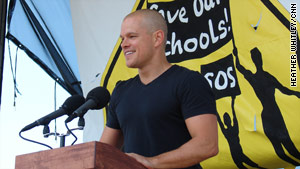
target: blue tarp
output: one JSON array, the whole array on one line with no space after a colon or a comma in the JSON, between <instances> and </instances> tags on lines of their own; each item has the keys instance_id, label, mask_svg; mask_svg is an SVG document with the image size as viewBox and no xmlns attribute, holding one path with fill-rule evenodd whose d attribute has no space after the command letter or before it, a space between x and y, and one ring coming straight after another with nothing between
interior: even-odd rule
<instances>
[{"instance_id":1,"label":"blue tarp","mask_svg":"<svg viewBox=\"0 0 300 169\"><path fill-rule=\"evenodd\" d=\"M76 52L73 34L72 19L71 17L70 4L69 0L53 0L49 1L41 0L11 0L9 7L8 26L8 32L7 37L22 49L52 77L60 84L71 94L82 94L82 90L80 84L80 77L78 68Z\"/></svg>"}]
</instances>

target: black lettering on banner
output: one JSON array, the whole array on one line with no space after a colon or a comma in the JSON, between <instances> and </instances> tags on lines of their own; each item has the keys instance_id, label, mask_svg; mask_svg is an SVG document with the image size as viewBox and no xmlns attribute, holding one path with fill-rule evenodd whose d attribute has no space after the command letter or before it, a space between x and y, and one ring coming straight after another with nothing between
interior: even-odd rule
<instances>
[{"instance_id":1,"label":"black lettering on banner","mask_svg":"<svg viewBox=\"0 0 300 169\"><path fill-rule=\"evenodd\" d=\"M224 58L212 63L206 65L202 65L201 68L201 72L207 80L211 87L215 95L216 99L218 99L229 96L233 96L240 95L241 93L238 83L234 64L233 63L233 58L232 53Z\"/></svg>"},{"instance_id":2,"label":"black lettering on banner","mask_svg":"<svg viewBox=\"0 0 300 169\"><path fill-rule=\"evenodd\" d=\"M176 0L171 2L167 2L147 3L147 8L156 10L163 15L168 25L168 39L166 49L166 55L169 62L176 63L192 59L204 57L220 48L232 39L232 32L230 12L229 4L229 0L180 0Z\"/></svg>"}]
</instances>

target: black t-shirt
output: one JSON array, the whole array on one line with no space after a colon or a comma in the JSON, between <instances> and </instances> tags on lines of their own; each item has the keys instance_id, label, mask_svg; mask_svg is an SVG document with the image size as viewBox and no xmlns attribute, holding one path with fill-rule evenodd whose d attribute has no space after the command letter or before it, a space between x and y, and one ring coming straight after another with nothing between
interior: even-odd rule
<instances>
[{"instance_id":1,"label":"black t-shirt","mask_svg":"<svg viewBox=\"0 0 300 169\"><path fill-rule=\"evenodd\" d=\"M192 138L191 137L185 123L185 119L198 115L205 114L217 114L214 96L207 81L199 72L193 71L177 65L174 65L150 83L145 85L141 82L138 75L126 81L122 81L117 84L112 94L110 102L106 125L111 128L122 130L124 137L124 151L129 153L132 152L149 157L157 155L178 148Z\"/></svg>"}]
</instances>

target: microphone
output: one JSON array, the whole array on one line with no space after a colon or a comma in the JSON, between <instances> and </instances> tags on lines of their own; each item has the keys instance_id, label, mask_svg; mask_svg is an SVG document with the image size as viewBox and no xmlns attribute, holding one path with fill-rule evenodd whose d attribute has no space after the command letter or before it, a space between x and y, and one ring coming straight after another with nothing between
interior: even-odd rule
<instances>
[{"instance_id":1,"label":"microphone","mask_svg":"<svg viewBox=\"0 0 300 169\"><path fill-rule=\"evenodd\" d=\"M83 117L86 112L90 109L94 110L101 109L107 105L110 99L110 94L108 90L103 87L100 86L93 89L88 93L86 98L86 102L79 107L79 108L75 110L73 114L68 117L65 121L65 123L67 123L73 120L74 118L79 117Z\"/></svg>"},{"instance_id":2,"label":"microphone","mask_svg":"<svg viewBox=\"0 0 300 169\"><path fill-rule=\"evenodd\" d=\"M28 125L23 128L20 132L26 131L34 127L41 125L47 125L51 122L50 121L66 114L69 115L80 106L85 102L85 101L84 97L79 95L73 95L68 98L59 109L43 117Z\"/></svg>"}]
</instances>

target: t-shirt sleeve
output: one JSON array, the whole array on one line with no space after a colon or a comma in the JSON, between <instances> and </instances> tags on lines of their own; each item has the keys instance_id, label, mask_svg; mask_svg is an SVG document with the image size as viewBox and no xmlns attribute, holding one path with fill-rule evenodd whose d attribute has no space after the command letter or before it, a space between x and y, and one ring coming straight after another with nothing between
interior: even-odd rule
<instances>
[{"instance_id":1,"label":"t-shirt sleeve","mask_svg":"<svg viewBox=\"0 0 300 169\"><path fill-rule=\"evenodd\" d=\"M111 127L109 128L120 129L120 126L115 112L113 108L113 104L110 103L107 113L107 121L106 126Z\"/></svg>"},{"instance_id":2,"label":"t-shirt sleeve","mask_svg":"<svg viewBox=\"0 0 300 169\"><path fill-rule=\"evenodd\" d=\"M114 90L111 96L110 102L108 108L107 115L107 119L106 126L111 127L109 128L120 129L120 125L117 117L115 109L117 101L116 99L118 98L117 86L119 82L118 82L115 89Z\"/></svg>"},{"instance_id":3,"label":"t-shirt sleeve","mask_svg":"<svg viewBox=\"0 0 300 169\"><path fill-rule=\"evenodd\" d=\"M186 119L197 115L206 114L216 114L217 112L216 107L216 103L214 95L206 79L198 72L192 72L186 77L181 86L180 95L182 114L185 120Z\"/></svg>"}]
</instances>

